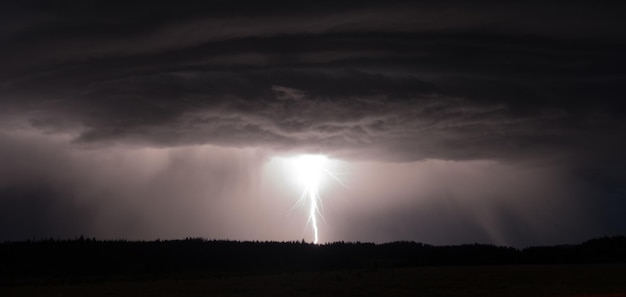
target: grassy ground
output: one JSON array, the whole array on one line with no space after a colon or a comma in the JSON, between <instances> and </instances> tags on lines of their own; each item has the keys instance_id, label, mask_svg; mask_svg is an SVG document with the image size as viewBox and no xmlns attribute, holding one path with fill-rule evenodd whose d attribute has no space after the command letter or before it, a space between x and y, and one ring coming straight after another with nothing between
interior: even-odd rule
<instances>
[{"instance_id":1,"label":"grassy ground","mask_svg":"<svg viewBox=\"0 0 626 297\"><path fill-rule=\"evenodd\" d=\"M0 287L0 296L160 296L578 296L626 297L626 265L568 265L564 266L446 267L422 267L390 269L311 272L256 276L219 278L199 280L164 280L152 281L91 283L64 285L18 286Z\"/></svg>"}]
</instances>

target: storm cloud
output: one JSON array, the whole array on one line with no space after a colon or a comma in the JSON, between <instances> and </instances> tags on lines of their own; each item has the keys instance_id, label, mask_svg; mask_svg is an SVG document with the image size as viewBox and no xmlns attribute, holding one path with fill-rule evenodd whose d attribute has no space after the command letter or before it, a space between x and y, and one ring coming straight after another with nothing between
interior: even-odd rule
<instances>
[{"instance_id":1,"label":"storm cloud","mask_svg":"<svg viewBox=\"0 0 626 297\"><path fill-rule=\"evenodd\" d=\"M207 157L224 161L206 166L215 187L252 189L245 176L257 176L273 154L322 153L358 164L389 164L394 172L408 163L417 169L433 163L446 168L436 183L439 191L429 194L427 211L439 209L451 217L461 211L470 222L492 219L471 232L479 240L521 244L536 241L549 242L548 235L533 237L549 221L545 212L534 222L525 222L541 204L535 197L556 193L552 201L571 201L573 206L564 216L569 225L588 229L588 235L626 231L619 212L607 216L613 223L584 224L602 216L600 211L588 215L575 208L590 204L599 209L624 204L625 137L626 22L621 15L624 6L606 1L593 6L580 0L561 5L530 1L525 3L409 1L312 2L192 1L181 4L165 1L141 1L119 6L102 1L4 1L0 10L0 138L3 166L1 170L3 209L15 209L54 221L66 211L84 213L56 227L66 231L74 220L97 225L100 212L129 212L124 218L145 218L151 230L165 230L154 215L136 215L131 196L151 196L154 190L166 210L172 208L167 197L185 197L191 210L198 192L217 197L243 197L249 194L202 190L184 191L194 180L176 178L177 167L168 167L170 154L180 154L185 177L203 175L197 164ZM523 174L492 195L475 188L454 194L444 182L467 165L486 163L492 172L528 170L555 182L538 193L523 191L517 187L532 187L535 176ZM396 214L403 200L421 196L419 188L399 196L394 189L411 186L406 185L390 188L380 184L378 202L398 196L388 212L408 226L420 224L411 218L425 210ZM482 196L490 214L470 215L479 203L452 209L440 205L446 191L458 199ZM455 241L453 236L439 238L413 231L379 231L390 235L355 235L355 239L387 240L424 237L445 242ZM124 161L104 159L118 155L133 160L123 175L142 176L151 183L95 173ZM207 222L184 222L168 231L138 231L127 236L185 236L184 226L201 226ZM250 238L259 232L224 228L209 234ZM106 194L95 194L98 179L122 187ZM210 208L235 210L249 204L207 202ZM383 205L371 201L368 218L380 217ZM337 240L361 233L347 224ZM525 213L519 221L506 221L507 212ZM501 230L480 235L486 226L503 226ZM87 233L97 228L87 225L73 233ZM52 230L35 236L68 234ZM51 169L73 167L63 174ZM161 171L149 166L165 162ZM61 203L57 214L50 202ZM88 204L74 202L92 196ZM486 188L496 187L485 182L497 175L484 178ZM497 198L507 193L517 198ZM459 182L476 174L468 172ZM233 174L222 175L219 167Z\"/></svg>"}]
</instances>

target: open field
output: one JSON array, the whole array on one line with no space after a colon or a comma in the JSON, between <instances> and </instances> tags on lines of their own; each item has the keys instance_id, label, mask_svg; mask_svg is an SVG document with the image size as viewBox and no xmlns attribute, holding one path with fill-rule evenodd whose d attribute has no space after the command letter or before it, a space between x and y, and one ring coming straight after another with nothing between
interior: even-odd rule
<instances>
[{"instance_id":1,"label":"open field","mask_svg":"<svg viewBox=\"0 0 626 297\"><path fill-rule=\"evenodd\" d=\"M218 278L187 280L170 279L149 281L105 282L0 287L0 296L211 296L601 296L605 297L626 296L626 265L531 265L521 266L414 267L406 268L364 269L333 271L290 273L250 276L235 276Z\"/></svg>"}]
</instances>

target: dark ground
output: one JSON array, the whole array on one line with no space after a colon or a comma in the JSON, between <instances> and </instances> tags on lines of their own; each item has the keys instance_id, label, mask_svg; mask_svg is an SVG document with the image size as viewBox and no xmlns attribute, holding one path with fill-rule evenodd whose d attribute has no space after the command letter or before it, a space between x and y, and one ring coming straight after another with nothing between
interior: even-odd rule
<instances>
[{"instance_id":1,"label":"dark ground","mask_svg":"<svg viewBox=\"0 0 626 297\"><path fill-rule=\"evenodd\" d=\"M527 266L478 266L418 267L287 273L268 275L246 276L232 276L220 278L185 280L166 279L143 281L116 281L45 285L15 286L0 287L0 296L211 296L603 296L626 296L626 265L539 265Z\"/></svg>"},{"instance_id":2,"label":"dark ground","mask_svg":"<svg viewBox=\"0 0 626 297\"><path fill-rule=\"evenodd\" d=\"M92 239L58 240L0 243L0 296L357 296L579 296L626 297L626 236L593 239L577 245L534 247L522 249L476 244L453 246L435 246L412 242L400 242L381 244L341 242L321 245L315 245L302 242L243 242L196 239L142 242L122 241L100 241Z\"/></svg>"}]
</instances>

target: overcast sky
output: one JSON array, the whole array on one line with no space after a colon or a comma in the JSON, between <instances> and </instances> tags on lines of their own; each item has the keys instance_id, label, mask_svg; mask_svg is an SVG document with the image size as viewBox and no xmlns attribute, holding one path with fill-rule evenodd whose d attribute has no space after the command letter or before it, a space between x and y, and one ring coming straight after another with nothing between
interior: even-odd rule
<instances>
[{"instance_id":1,"label":"overcast sky","mask_svg":"<svg viewBox=\"0 0 626 297\"><path fill-rule=\"evenodd\" d=\"M625 7L613 1L569 1L566 6L536 1L505 3L501 1L330 1L142 1L120 5L95 1L1 1L0 9L0 241L85 236L106 239L142 239L198 237L240 240L313 240L307 210L295 207L303 189L293 182L289 158L301 154L324 154L345 185L328 178L321 187L320 242L411 240L435 244L486 243L519 246L576 243L593 237L626 234L626 23Z\"/></svg>"}]
</instances>

